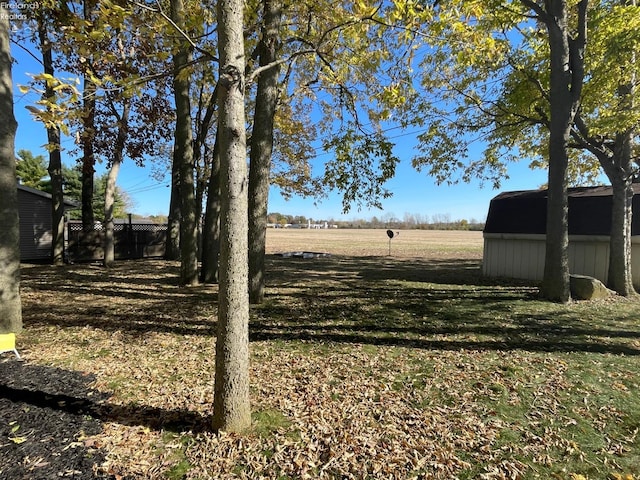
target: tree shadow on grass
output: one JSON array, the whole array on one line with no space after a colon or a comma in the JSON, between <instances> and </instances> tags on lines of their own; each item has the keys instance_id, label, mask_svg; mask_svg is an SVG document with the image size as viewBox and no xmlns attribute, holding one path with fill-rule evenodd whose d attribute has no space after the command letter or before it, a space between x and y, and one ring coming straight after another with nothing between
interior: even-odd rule
<instances>
[{"instance_id":1,"label":"tree shadow on grass","mask_svg":"<svg viewBox=\"0 0 640 480\"><path fill-rule=\"evenodd\" d=\"M626 325L612 308L598 310L605 318L596 319L592 314L587 321L581 316L587 309L575 308L539 301L537 287L529 282L489 279L481 275L479 260L416 260L411 262L372 257L355 259L343 257L291 263L280 259L273 260L271 267L278 271L274 285L275 293L265 304L254 309L256 314L251 326L251 340L303 340L307 341L385 345L441 350L518 350L548 352L569 352L576 351L633 355L640 355L640 333L634 320L640 311L640 305L631 306Z\"/></svg>"},{"instance_id":2,"label":"tree shadow on grass","mask_svg":"<svg viewBox=\"0 0 640 480\"><path fill-rule=\"evenodd\" d=\"M23 272L23 315L25 327L51 325L62 327L80 327L89 326L112 332L118 331L135 336L150 332L173 333L187 335L213 335L215 326L215 314L217 299L217 287L209 285L182 288L177 284L178 266L175 262L146 260L117 262L115 268L107 269L94 265L75 265L58 267L46 266L28 266Z\"/></svg>"},{"instance_id":3,"label":"tree shadow on grass","mask_svg":"<svg viewBox=\"0 0 640 480\"><path fill-rule=\"evenodd\" d=\"M401 281L426 282L453 285L495 285L497 280L484 277L481 272L481 261L474 259L425 259L421 258L413 259L386 257L355 257L337 256L308 259L303 259L294 257L284 258L277 256L270 256L267 263L269 271L268 280L280 284L284 284L309 279L325 278L329 275L335 279L361 279L369 281L397 280ZM509 281L508 284L527 284L527 282L517 282Z\"/></svg>"},{"instance_id":4,"label":"tree shadow on grass","mask_svg":"<svg viewBox=\"0 0 640 480\"><path fill-rule=\"evenodd\" d=\"M45 265L22 265L22 277L31 288L40 291L47 291L55 293L72 293L77 296L85 294L108 297L134 303L138 301L146 301L166 298L168 292L176 294L190 292L191 288L182 288L179 284L179 265L174 262L159 260L117 261L113 267L107 268L93 264L79 264L57 266Z\"/></svg>"},{"instance_id":5,"label":"tree shadow on grass","mask_svg":"<svg viewBox=\"0 0 640 480\"><path fill-rule=\"evenodd\" d=\"M301 327L287 332L280 331L273 331L259 326L250 333L251 341L302 341L324 343L358 344L382 346L394 346L407 348L449 351L469 350L476 351L519 351L542 352L583 352L605 354L628 355L640 355L640 349L622 344L587 342L571 337L535 340L528 338L524 340L519 332L514 332L511 340L508 335L504 339L484 340L464 340L400 337L392 335L376 336L367 331L363 333L354 333L354 329L348 326L337 332L332 332L333 329L324 328L312 332Z\"/></svg>"},{"instance_id":6,"label":"tree shadow on grass","mask_svg":"<svg viewBox=\"0 0 640 480\"><path fill-rule=\"evenodd\" d=\"M390 257L332 257L304 259L269 256L267 260L267 295L265 304L253 308L250 330L252 340L296 340L402 346L433 349L473 349L551 351L580 351L637 355L640 337L634 319L640 315L640 306L630 307L626 322L612 307L594 307L603 318L595 322L593 314L587 321L580 316L589 309L576 309L537 300L538 288L529 282L491 279L482 276L480 260L398 259ZM36 267L26 271L25 284L29 295L24 307L25 325L90 326L108 331L119 331L133 336L153 332L214 336L217 295L217 287L178 288L174 283L178 267L176 263L157 261L122 262L107 274L101 267L72 266L68 268ZM86 301L74 301L72 295L82 292ZM49 295L49 301L38 301L43 293Z\"/></svg>"},{"instance_id":7,"label":"tree shadow on grass","mask_svg":"<svg viewBox=\"0 0 640 480\"><path fill-rule=\"evenodd\" d=\"M318 308L323 314L318 317L315 303L310 303L304 308L293 306L265 306L260 308L260 314L251 322L250 337L252 341L301 341L366 344L437 350L497 350L508 351L517 350L539 352L583 352L640 355L640 331L632 325L628 327L604 326L591 326L561 310L553 311L543 314L514 314L509 312L508 303L500 307L499 302L493 301L490 314L483 312L479 314L463 306L459 308L451 304L449 295L438 299L432 296L428 305L404 306L396 312L388 310L386 314L373 316L365 309L350 309L337 305L333 307L325 305ZM322 295L316 295L313 300L322 304ZM463 296L457 299L461 305L467 300Z\"/></svg>"}]
</instances>

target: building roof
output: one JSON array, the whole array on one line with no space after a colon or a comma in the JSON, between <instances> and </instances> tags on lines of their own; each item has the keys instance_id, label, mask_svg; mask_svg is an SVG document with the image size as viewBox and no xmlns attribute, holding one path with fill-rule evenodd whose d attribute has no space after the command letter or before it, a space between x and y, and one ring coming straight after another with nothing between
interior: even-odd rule
<instances>
[{"instance_id":1,"label":"building roof","mask_svg":"<svg viewBox=\"0 0 640 480\"><path fill-rule=\"evenodd\" d=\"M18 190L19 190L39 196L50 200L52 199L52 195L46 192L30 187L24 185L18 184L17 186ZM65 198L64 203L66 207L79 207L79 203Z\"/></svg>"},{"instance_id":2,"label":"building roof","mask_svg":"<svg viewBox=\"0 0 640 480\"><path fill-rule=\"evenodd\" d=\"M484 231L490 233L546 234L546 221L547 189L536 190L505 192L498 195L491 200ZM612 186L599 186L597 187L586 187L570 188L568 192L569 216L569 235L609 235L611 228ZM633 212L640 212L640 184L634 184ZM640 220L633 219L632 226L632 235L640 235Z\"/></svg>"}]
</instances>

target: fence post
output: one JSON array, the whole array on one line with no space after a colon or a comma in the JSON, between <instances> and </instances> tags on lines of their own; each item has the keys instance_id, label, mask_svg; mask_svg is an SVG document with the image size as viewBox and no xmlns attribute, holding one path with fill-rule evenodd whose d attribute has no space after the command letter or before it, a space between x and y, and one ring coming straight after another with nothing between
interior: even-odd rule
<instances>
[{"instance_id":1,"label":"fence post","mask_svg":"<svg viewBox=\"0 0 640 480\"><path fill-rule=\"evenodd\" d=\"M132 222L132 214L130 213L126 215L128 215L128 225L126 238L127 240L127 258L129 259L133 258L133 254L132 253L134 241Z\"/></svg>"}]
</instances>

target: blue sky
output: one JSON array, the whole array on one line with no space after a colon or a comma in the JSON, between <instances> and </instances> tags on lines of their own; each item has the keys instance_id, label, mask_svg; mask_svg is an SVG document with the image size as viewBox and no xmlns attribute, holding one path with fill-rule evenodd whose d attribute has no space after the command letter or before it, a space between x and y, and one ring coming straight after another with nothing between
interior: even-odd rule
<instances>
[{"instance_id":1,"label":"blue sky","mask_svg":"<svg viewBox=\"0 0 640 480\"><path fill-rule=\"evenodd\" d=\"M383 210L359 210L354 206L348 214L342 214L341 195L337 192L322 200L297 198L284 199L276 188L270 192L269 211L295 215L301 215L318 220L346 220L362 218L393 216L402 219L405 214L419 214L431 218L435 215L449 215L452 220L462 219L484 221L491 198L499 192L486 185L482 189L479 183L438 186L427 174L416 172L411 165L416 143L414 135L406 135L396 139L397 144L394 153L401 161L397 168L396 177L385 186L393 194L391 198L383 200ZM16 140L16 150L24 149L47 156L43 146L46 142L46 132L41 124L34 121L25 107L33 104L38 99L35 94L23 95L16 85L29 83L28 73L37 73L41 71L40 65L13 44L12 51L16 61L13 66L14 90L14 112L19 125ZM131 161L124 161L117 184L134 200L134 213L143 215L164 214L168 212L170 190L168 186L170 179L168 175L160 182L151 176L152 166L138 167ZM533 171L528 168L528 160L515 164L511 164L508 172L509 178L503 181L500 191L534 189L546 182L546 172L539 170ZM74 148L73 139L67 138L63 140L63 161L68 165L72 165L76 157L69 151ZM317 174L322 173L322 160L328 156L320 154L314 166ZM98 174L104 171L105 165L98 165Z\"/></svg>"}]
</instances>

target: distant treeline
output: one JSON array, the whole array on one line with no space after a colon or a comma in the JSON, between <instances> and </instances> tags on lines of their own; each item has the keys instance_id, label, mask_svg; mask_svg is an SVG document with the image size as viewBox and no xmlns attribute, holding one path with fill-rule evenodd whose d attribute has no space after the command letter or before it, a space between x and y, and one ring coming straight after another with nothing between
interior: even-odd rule
<instances>
[{"instance_id":1,"label":"distant treeline","mask_svg":"<svg viewBox=\"0 0 640 480\"><path fill-rule=\"evenodd\" d=\"M268 214L268 224L284 225L296 225L305 226L309 224L326 224L331 228L380 229L378 228L403 229L440 230L464 230L483 231L484 223L473 218L453 220L449 214L435 214L431 216L416 214L406 214L400 219L391 214L386 214L381 217L374 216L369 219L336 220L332 218L314 218L298 215L288 215L276 212Z\"/></svg>"}]
</instances>

